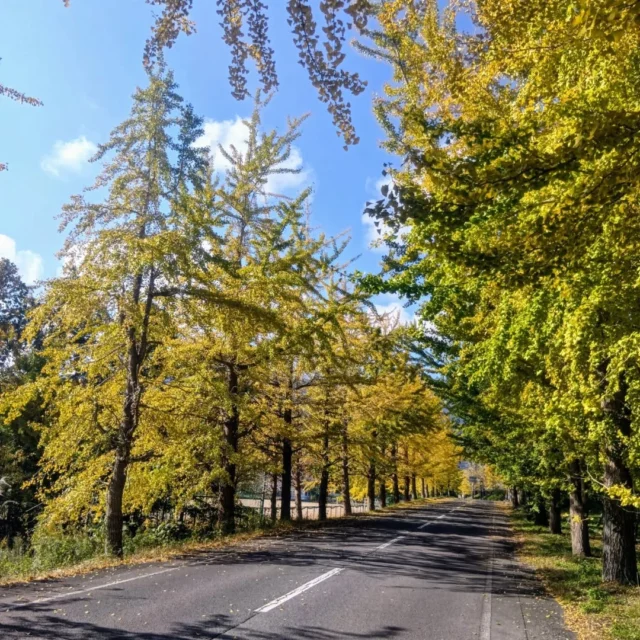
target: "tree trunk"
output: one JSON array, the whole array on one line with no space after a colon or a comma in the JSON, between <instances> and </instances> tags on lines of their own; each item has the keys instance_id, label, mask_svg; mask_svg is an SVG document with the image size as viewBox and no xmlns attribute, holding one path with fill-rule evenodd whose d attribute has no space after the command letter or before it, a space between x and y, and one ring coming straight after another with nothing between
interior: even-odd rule
<instances>
[{"instance_id":1,"label":"tree trunk","mask_svg":"<svg viewBox=\"0 0 640 640\"><path fill-rule=\"evenodd\" d=\"M428 496L426 488L425 478L421 478L421 494L423 499L427 498Z\"/></svg>"},{"instance_id":2,"label":"tree trunk","mask_svg":"<svg viewBox=\"0 0 640 640\"><path fill-rule=\"evenodd\" d=\"M405 463L407 467L405 471L406 475L404 477L404 500L409 501L411 497L410 494L410 476L408 471L409 459L409 454L408 447L405 447L404 454Z\"/></svg>"},{"instance_id":3,"label":"tree trunk","mask_svg":"<svg viewBox=\"0 0 640 640\"><path fill-rule=\"evenodd\" d=\"M631 507L623 507L618 500L609 497L605 494L603 498L604 513L603 524L603 581L616 581L621 584L637 584L637 567L635 543L635 513ZM604 483L607 488L616 485L620 485L630 488L632 483L631 475L628 469L620 459L615 456L611 455L605 465Z\"/></svg>"},{"instance_id":4,"label":"tree trunk","mask_svg":"<svg viewBox=\"0 0 640 640\"><path fill-rule=\"evenodd\" d=\"M352 515L350 491L349 460L347 424L346 421L343 425L342 436L342 464L343 486L344 510L344 514L348 516Z\"/></svg>"},{"instance_id":5,"label":"tree trunk","mask_svg":"<svg viewBox=\"0 0 640 640\"><path fill-rule=\"evenodd\" d=\"M368 494L369 510L374 512L375 508L375 486L376 476L375 463L372 459L370 461L368 473Z\"/></svg>"},{"instance_id":6,"label":"tree trunk","mask_svg":"<svg viewBox=\"0 0 640 640\"><path fill-rule=\"evenodd\" d=\"M416 474L412 474L411 478L412 496L414 500L418 499L417 487L416 482Z\"/></svg>"},{"instance_id":7,"label":"tree trunk","mask_svg":"<svg viewBox=\"0 0 640 640\"><path fill-rule=\"evenodd\" d=\"M296 466L295 477L295 493L296 513L296 517L299 522L303 519L302 500L302 481L301 468L299 462Z\"/></svg>"},{"instance_id":8,"label":"tree trunk","mask_svg":"<svg viewBox=\"0 0 640 640\"><path fill-rule=\"evenodd\" d=\"M538 497L535 503L534 518L534 523L539 526L544 527L549 527L549 521L548 512L545 503L544 499L542 497Z\"/></svg>"},{"instance_id":9,"label":"tree trunk","mask_svg":"<svg viewBox=\"0 0 640 640\"><path fill-rule=\"evenodd\" d=\"M561 534L561 514L560 507L561 493L559 489L553 489L549 504L549 532L553 534Z\"/></svg>"},{"instance_id":10,"label":"tree trunk","mask_svg":"<svg viewBox=\"0 0 640 640\"><path fill-rule=\"evenodd\" d=\"M123 553L123 521L122 502L128 465L128 454L123 455L117 452L108 486L106 506L106 528L105 551L108 555L112 555L118 557L122 557Z\"/></svg>"},{"instance_id":11,"label":"tree trunk","mask_svg":"<svg viewBox=\"0 0 640 640\"><path fill-rule=\"evenodd\" d=\"M519 508L518 490L516 486L513 486L511 493L511 499L513 508Z\"/></svg>"},{"instance_id":12,"label":"tree trunk","mask_svg":"<svg viewBox=\"0 0 640 640\"><path fill-rule=\"evenodd\" d=\"M588 514L585 489L582 474L582 466L579 460L574 460L570 466L570 479L572 488L569 494L570 506L570 521L572 552L574 556L583 557L590 557L591 553L588 522Z\"/></svg>"},{"instance_id":13,"label":"tree trunk","mask_svg":"<svg viewBox=\"0 0 640 640\"><path fill-rule=\"evenodd\" d=\"M386 508L387 504L386 478L381 477L379 481L379 497L381 508Z\"/></svg>"},{"instance_id":14,"label":"tree trunk","mask_svg":"<svg viewBox=\"0 0 640 640\"><path fill-rule=\"evenodd\" d=\"M289 521L291 518L291 491L292 463L293 453L291 440L285 436L282 443L282 464L281 491L281 510L280 521ZM285 424L287 421L287 413L289 417L289 425L291 422L291 410L285 410Z\"/></svg>"},{"instance_id":15,"label":"tree trunk","mask_svg":"<svg viewBox=\"0 0 640 640\"><path fill-rule=\"evenodd\" d=\"M395 504L400 503L400 494L397 465L397 446L394 444L391 451L392 461L393 466L392 479L392 484L393 500Z\"/></svg>"},{"instance_id":16,"label":"tree trunk","mask_svg":"<svg viewBox=\"0 0 640 640\"><path fill-rule=\"evenodd\" d=\"M105 554L123 557L123 514L122 507L132 442L138 424L140 403L142 392L139 377L140 370L147 354L148 330L155 287L155 270L151 268L146 295L144 314L139 339L135 327L130 325L127 335L126 385L124 395L123 410L112 473L108 483L105 516ZM132 298L135 305L139 305L143 283L143 273L138 273L134 279ZM139 237L145 237L145 228L143 224Z\"/></svg>"},{"instance_id":17,"label":"tree trunk","mask_svg":"<svg viewBox=\"0 0 640 640\"><path fill-rule=\"evenodd\" d=\"M272 482L271 505L271 513L270 515L272 522L275 522L277 518L277 501L278 479L278 473L274 472L272 475Z\"/></svg>"},{"instance_id":18,"label":"tree trunk","mask_svg":"<svg viewBox=\"0 0 640 640\"><path fill-rule=\"evenodd\" d=\"M631 416L626 402L627 384L623 373L619 377L618 389L613 396L602 401L602 408L605 415L610 418L616 430L605 449L606 456L604 474L605 494L603 498L604 515L602 540L603 544L603 580L616 582L622 584L636 584L638 576L635 543L635 511L630 507L625 507L616 499L610 497L605 491L617 485L632 491L633 485L631 473L625 459L625 447L624 440L631 436ZM603 375L603 386L606 387L606 373L607 363L600 368Z\"/></svg>"},{"instance_id":19,"label":"tree trunk","mask_svg":"<svg viewBox=\"0 0 640 640\"><path fill-rule=\"evenodd\" d=\"M329 478L329 441L328 424L326 424L323 436L322 449L322 464L319 489L319 520L327 520L327 505Z\"/></svg>"},{"instance_id":20,"label":"tree trunk","mask_svg":"<svg viewBox=\"0 0 640 640\"><path fill-rule=\"evenodd\" d=\"M228 389L229 395L232 399L232 408L223 425L223 433L224 441L222 457L222 467L226 473L220 488L220 509L218 515L218 522L223 532L228 534L235 533L235 498L237 478L236 473L236 460L238 448L239 414L237 400L239 385L238 374L235 366L231 364L228 367Z\"/></svg>"}]
</instances>

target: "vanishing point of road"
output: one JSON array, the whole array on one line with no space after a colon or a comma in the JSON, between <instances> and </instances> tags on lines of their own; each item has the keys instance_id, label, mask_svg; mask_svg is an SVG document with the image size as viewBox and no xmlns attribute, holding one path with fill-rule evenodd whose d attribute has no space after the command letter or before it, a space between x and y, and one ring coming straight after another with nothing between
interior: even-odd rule
<instances>
[{"instance_id":1,"label":"vanishing point of road","mask_svg":"<svg viewBox=\"0 0 640 640\"><path fill-rule=\"evenodd\" d=\"M285 536L261 538L220 551L208 551L162 563L120 567L71 578L0 588L0 639L9 640L28 638L54 640L188 640L203 638L262 640L295 639L324 640L361 638L411 640L564 640L575 637L564 627L560 606L545 596L535 578L514 559L507 516L493 503L450 500L437 502L375 516L333 521L323 528L302 530Z\"/></svg>"}]
</instances>

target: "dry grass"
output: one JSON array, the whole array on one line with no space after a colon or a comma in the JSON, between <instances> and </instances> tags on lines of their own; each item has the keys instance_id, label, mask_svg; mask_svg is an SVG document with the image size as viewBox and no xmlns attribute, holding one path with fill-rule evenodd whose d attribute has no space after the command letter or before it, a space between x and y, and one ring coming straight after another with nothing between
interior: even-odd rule
<instances>
[{"instance_id":1,"label":"dry grass","mask_svg":"<svg viewBox=\"0 0 640 640\"><path fill-rule=\"evenodd\" d=\"M521 560L533 568L543 581L549 593L555 597L564 608L567 625L575 632L580 640L640 640L640 587L624 587L601 583L601 540L597 531L592 532L593 558L579 559L572 556L568 531L561 535L552 535L544 529L529 522L521 512L510 510L512 523L518 540L518 555Z\"/></svg>"}]
</instances>

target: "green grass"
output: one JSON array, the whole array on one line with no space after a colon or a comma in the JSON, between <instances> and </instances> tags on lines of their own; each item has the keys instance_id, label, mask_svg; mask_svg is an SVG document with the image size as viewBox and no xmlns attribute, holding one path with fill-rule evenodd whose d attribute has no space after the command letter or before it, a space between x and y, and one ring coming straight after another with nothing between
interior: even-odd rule
<instances>
[{"instance_id":1,"label":"green grass","mask_svg":"<svg viewBox=\"0 0 640 640\"><path fill-rule=\"evenodd\" d=\"M548 590L564 607L568 625L576 632L580 640L640 640L640 587L624 587L601 583L601 539L598 530L592 531L593 558L581 559L572 557L568 526L562 535L554 535L527 520L522 511L514 510L511 514L512 525L519 540L519 557L527 564L534 568L545 584Z\"/></svg>"}]
</instances>

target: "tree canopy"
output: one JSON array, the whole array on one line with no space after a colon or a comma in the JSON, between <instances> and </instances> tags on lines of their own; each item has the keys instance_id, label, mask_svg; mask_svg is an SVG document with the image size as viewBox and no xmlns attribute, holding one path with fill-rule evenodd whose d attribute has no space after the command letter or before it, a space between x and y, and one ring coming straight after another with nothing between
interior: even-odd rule
<instances>
[{"instance_id":1,"label":"tree canopy","mask_svg":"<svg viewBox=\"0 0 640 640\"><path fill-rule=\"evenodd\" d=\"M456 415L469 451L496 465L514 484L528 484L550 497L555 489L585 480L604 497L604 578L636 583L632 505L637 505L633 478L637 472L638 307L637 302L637 147L639 10L635 3L497 2L407 3L398 0L384 3L378 16L380 31L370 33L375 45L361 49L394 65L394 78L375 110L387 133L386 147L404 159L400 170L390 170L393 184L369 212L382 223L405 232L391 237L383 275L364 279L371 291L397 291L422 302L421 315L430 328L424 349L442 379L434 381ZM462 15L474 23L473 31L457 27Z\"/></svg>"}]
</instances>

